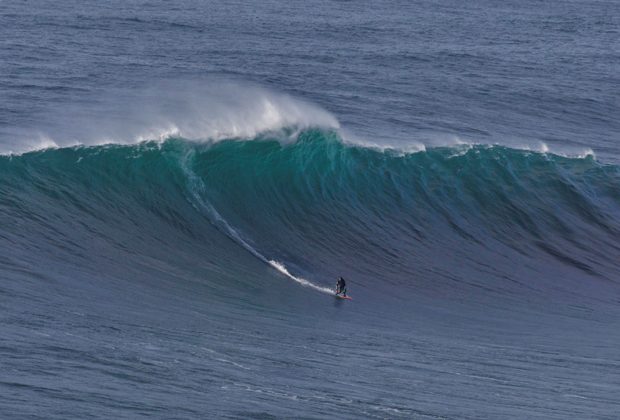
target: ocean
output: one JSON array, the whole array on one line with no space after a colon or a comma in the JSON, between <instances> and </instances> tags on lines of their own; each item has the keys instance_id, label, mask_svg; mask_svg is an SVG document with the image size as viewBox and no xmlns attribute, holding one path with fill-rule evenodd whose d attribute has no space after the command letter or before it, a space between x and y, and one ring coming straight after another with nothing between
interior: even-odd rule
<instances>
[{"instance_id":1,"label":"ocean","mask_svg":"<svg viewBox=\"0 0 620 420\"><path fill-rule=\"evenodd\" d=\"M354 1L224 2L191 0L29 1L0 2L0 417L5 419L216 418L614 419L620 412L620 5L615 1ZM335 299L333 289L339 276L345 277L351 301Z\"/></svg>"}]
</instances>

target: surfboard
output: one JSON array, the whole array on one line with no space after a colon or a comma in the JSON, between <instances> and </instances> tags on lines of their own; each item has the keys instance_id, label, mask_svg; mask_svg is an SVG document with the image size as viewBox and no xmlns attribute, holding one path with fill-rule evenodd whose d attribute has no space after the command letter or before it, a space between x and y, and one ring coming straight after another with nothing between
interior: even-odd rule
<instances>
[{"instance_id":1,"label":"surfboard","mask_svg":"<svg viewBox=\"0 0 620 420\"><path fill-rule=\"evenodd\" d=\"M351 300L353 299L349 296L345 296L337 294L335 294L335 297L340 299L347 300Z\"/></svg>"}]
</instances>

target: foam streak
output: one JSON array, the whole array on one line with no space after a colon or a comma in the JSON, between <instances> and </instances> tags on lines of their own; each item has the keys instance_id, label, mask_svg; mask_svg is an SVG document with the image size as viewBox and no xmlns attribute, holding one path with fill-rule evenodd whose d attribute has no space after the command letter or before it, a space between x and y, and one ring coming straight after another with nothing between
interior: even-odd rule
<instances>
[{"instance_id":1,"label":"foam streak","mask_svg":"<svg viewBox=\"0 0 620 420\"><path fill-rule=\"evenodd\" d=\"M301 285L328 294L334 294L333 290L329 288L320 286L306 279L294 275L290 273L284 264L268 258L261 253L248 243L236 229L230 225L212 205L201 196L200 192L204 192L206 189L202 180L189 169L187 162L191 156L190 152L185 158L181 165L190 182L190 190L195 200L208 214L212 222L222 231L228 236L257 258L262 261L268 264L289 278Z\"/></svg>"}]
</instances>

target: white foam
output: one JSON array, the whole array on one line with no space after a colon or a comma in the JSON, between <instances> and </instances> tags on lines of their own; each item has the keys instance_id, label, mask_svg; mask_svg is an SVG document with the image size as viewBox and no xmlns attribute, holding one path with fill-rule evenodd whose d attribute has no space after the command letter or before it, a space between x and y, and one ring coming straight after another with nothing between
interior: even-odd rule
<instances>
[{"instance_id":1,"label":"white foam","mask_svg":"<svg viewBox=\"0 0 620 420\"><path fill-rule=\"evenodd\" d=\"M269 260L268 263L276 269L282 273L295 281L300 284L304 286L309 287L324 293L332 294L335 292L331 289L326 287L319 286L303 278L296 276L292 275L283 264L274 260Z\"/></svg>"},{"instance_id":2,"label":"white foam","mask_svg":"<svg viewBox=\"0 0 620 420\"><path fill-rule=\"evenodd\" d=\"M53 139L43 136L41 136L38 142L31 146L30 151L38 150L43 149L52 149L57 148L59 147L57 143L52 140Z\"/></svg>"},{"instance_id":3,"label":"white foam","mask_svg":"<svg viewBox=\"0 0 620 420\"><path fill-rule=\"evenodd\" d=\"M75 145L132 144L149 140L162 141L172 137L181 137L196 141L218 141L224 139L251 139L265 133L277 133L289 130L297 131L313 127L338 129L340 125L334 116L318 106L292 96L247 83L213 80L166 83L140 91L110 92L103 97L96 98L91 105L64 106L41 117L41 126L15 133L18 138L17 144L13 142L11 148L13 152L19 153L51 147L66 147Z\"/></svg>"},{"instance_id":4,"label":"white foam","mask_svg":"<svg viewBox=\"0 0 620 420\"><path fill-rule=\"evenodd\" d=\"M427 150L424 144L416 142L409 144L400 145L391 143L380 143L371 141L367 141L359 139L353 140L347 139L344 144L355 146L359 146L377 151L383 153L389 153L400 157L423 152Z\"/></svg>"},{"instance_id":5,"label":"white foam","mask_svg":"<svg viewBox=\"0 0 620 420\"><path fill-rule=\"evenodd\" d=\"M11 148L0 152L0 155L19 155L23 153L32 152L42 150L52 149L56 149L60 147L57 143L50 138L46 136L39 133L39 134L33 136L31 140L22 144L18 146L12 146L16 149Z\"/></svg>"},{"instance_id":6,"label":"white foam","mask_svg":"<svg viewBox=\"0 0 620 420\"><path fill-rule=\"evenodd\" d=\"M595 157L594 151L590 148L563 146L550 146L546 143L540 142L537 144L518 144L502 145L505 147L513 148L519 150L530 151L542 154L550 154L563 157L584 159L590 157Z\"/></svg>"},{"instance_id":7,"label":"white foam","mask_svg":"<svg viewBox=\"0 0 620 420\"><path fill-rule=\"evenodd\" d=\"M509 136L503 136L492 139L487 136L479 139L472 137L462 137L453 133L434 132L426 130L415 133L415 137L408 140L388 140L370 141L348 134L345 143L366 147L384 152L387 151L401 155L423 152L433 148L452 148L455 152L449 157L459 157L474 147L490 148L495 147L504 147L512 149L559 156L570 158L582 158L595 157L593 150L588 147L573 145L550 144L540 141ZM341 129L340 133L346 131Z\"/></svg>"}]
</instances>

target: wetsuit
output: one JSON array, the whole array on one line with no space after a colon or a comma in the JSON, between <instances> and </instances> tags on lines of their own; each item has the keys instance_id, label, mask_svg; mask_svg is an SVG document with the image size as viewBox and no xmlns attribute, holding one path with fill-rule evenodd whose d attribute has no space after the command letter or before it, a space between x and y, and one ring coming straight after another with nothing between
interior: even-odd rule
<instances>
[{"instance_id":1,"label":"wetsuit","mask_svg":"<svg viewBox=\"0 0 620 420\"><path fill-rule=\"evenodd\" d=\"M338 280L337 285L337 291L336 293L338 294L342 293L345 297L346 295L346 285L345 281L342 277Z\"/></svg>"}]
</instances>

